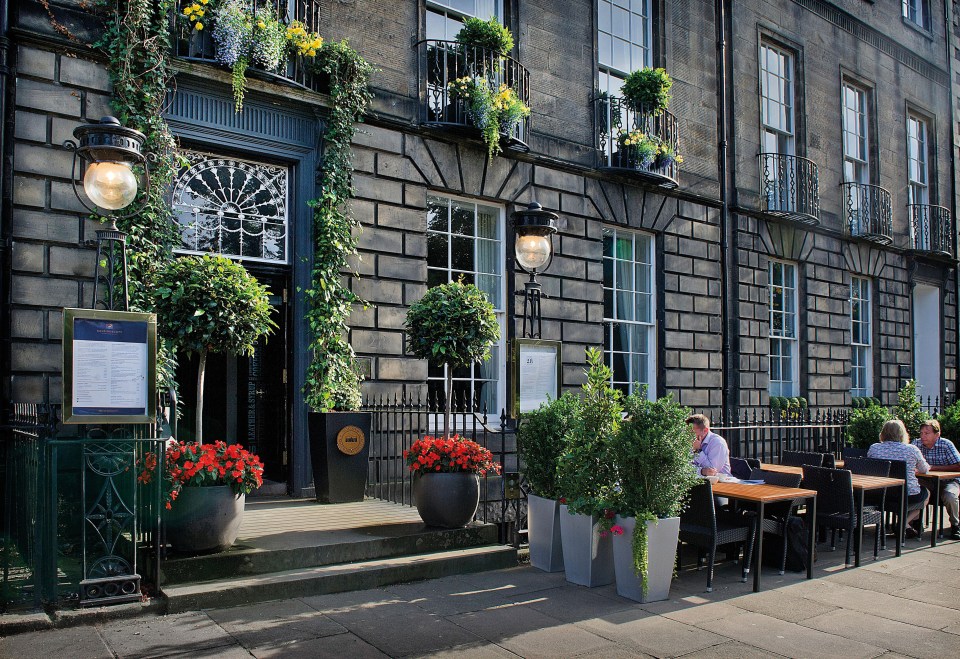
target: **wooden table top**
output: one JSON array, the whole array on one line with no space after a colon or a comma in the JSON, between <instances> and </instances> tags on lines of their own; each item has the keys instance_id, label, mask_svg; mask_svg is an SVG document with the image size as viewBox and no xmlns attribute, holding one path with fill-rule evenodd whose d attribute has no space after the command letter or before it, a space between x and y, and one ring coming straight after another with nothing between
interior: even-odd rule
<instances>
[{"instance_id":1,"label":"wooden table top","mask_svg":"<svg viewBox=\"0 0 960 659\"><path fill-rule=\"evenodd\" d=\"M726 483L718 482L713 485L713 495L737 499L739 500L765 503L811 497L816 496L816 491L798 488L791 488L774 485L760 484Z\"/></svg>"},{"instance_id":2,"label":"wooden table top","mask_svg":"<svg viewBox=\"0 0 960 659\"><path fill-rule=\"evenodd\" d=\"M960 471L930 471L924 474L920 473L916 474L918 478L934 478L942 480L947 479L960 478Z\"/></svg>"},{"instance_id":3,"label":"wooden table top","mask_svg":"<svg viewBox=\"0 0 960 659\"><path fill-rule=\"evenodd\" d=\"M904 481L900 479L852 474L852 484L854 489L863 490L869 490L902 486ZM765 470L783 473L803 475L803 467L762 463L761 468ZM945 473L954 473L952 472L942 472Z\"/></svg>"}]
</instances>

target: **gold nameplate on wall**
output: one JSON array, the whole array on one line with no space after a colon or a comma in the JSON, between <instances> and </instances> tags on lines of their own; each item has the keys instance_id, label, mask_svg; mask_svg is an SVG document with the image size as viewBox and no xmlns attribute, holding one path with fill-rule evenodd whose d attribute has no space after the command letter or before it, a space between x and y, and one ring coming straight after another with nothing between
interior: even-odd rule
<instances>
[{"instance_id":1,"label":"gold nameplate on wall","mask_svg":"<svg viewBox=\"0 0 960 659\"><path fill-rule=\"evenodd\" d=\"M353 425L349 425L341 429L337 435L337 448L343 453L350 456L356 455L362 451L365 445L365 435L361 429Z\"/></svg>"}]
</instances>

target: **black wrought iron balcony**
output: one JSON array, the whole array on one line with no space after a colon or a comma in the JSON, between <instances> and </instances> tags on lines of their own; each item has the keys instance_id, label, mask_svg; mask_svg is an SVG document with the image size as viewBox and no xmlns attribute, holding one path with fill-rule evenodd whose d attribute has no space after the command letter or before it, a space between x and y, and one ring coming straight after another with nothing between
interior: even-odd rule
<instances>
[{"instance_id":1,"label":"black wrought iron balcony","mask_svg":"<svg viewBox=\"0 0 960 659\"><path fill-rule=\"evenodd\" d=\"M656 113L644 107L637 107L629 103L625 99L611 96L601 96L594 100L595 111L596 145L599 152L599 168L631 173L670 188L678 186L679 166L682 162L677 119L673 114L667 111Z\"/></svg>"},{"instance_id":2,"label":"black wrought iron balcony","mask_svg":"<svg viewBox=\"0 0 960 659\"><path fill-rule=\"evenodd\" d=\"M884 188L874 185L855 183L842 183L844 210L844 230L849 236L883 244L890 244L893 238L891 193Z\"/></svg>"},{"instance_id":3,"label":"black wrought iron balcony","mask_svg":"<svg viewBox=\"0 0 960 659\"><path fill-rule=\"evenodd\" d=\"M955 230L953 220L949 209L941 206L921 204L908 204L908 209L911 220L911 246L914 251L929 253L930 255L950 258L954 257L954 242Z\"/></svg>"},{"instance_id":4,"label":"black wrought iron balcony","mask_svg":"<svg viewBox=\"0 0 960 659\"><path fill-rule=\"evenodd\" d=\"M792 155L776 153L761 153L759 157L760 181L761 186L760 197L761 209L765 214L811 225L819 225L819 188L818 169L816 163L806 158Z\"/></svg>"},{"instance_id":5,"label":"black wrought iron balcony","mask_svg":"<svg viewBox=\"0 0 960 659\"><path fill-rule=\"evenodd\" d=\"M172 51L175 57L187 61L220 64L217 54L217 45L213 37L216 22L204 21L204 30L193 30L191 25L182 14L182 5L178 2L171 14ZM320 32L320 0L245 0L246 9L254 16L261 12L272 12L284 25L299 20L307 32ZM247 77L257 77L314 90L326 92L329 81L325 76L316 76L307 71L302 57L293 57L283 60L278 69L270 71L251 65L247 70Z\"/></svg>"},{"instance_id":6,"label":"black wrought iron balcony","mask_svg":"<svg viewBox=\"0 0 960 659\"><path fill-rule=\"evenodd\" d=\"M524 106L529 107L529 72L517 60L488 49L464 46L455 41L425 40L416 43L419 53L419 71L420 121L425 125L463 131L478 135L486 119L452 84L467 78L477 84L485 85L493 95L509 89ZM505 148L527 152L529 117L524 117L509 125L500 125L501 143Z\"/></svg>"}]
</instances>

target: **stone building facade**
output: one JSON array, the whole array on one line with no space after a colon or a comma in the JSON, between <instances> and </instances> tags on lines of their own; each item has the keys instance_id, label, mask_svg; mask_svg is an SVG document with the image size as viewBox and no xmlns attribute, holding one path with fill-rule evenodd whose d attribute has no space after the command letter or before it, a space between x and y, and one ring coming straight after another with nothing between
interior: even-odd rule
<instances>
[{"instance_id":1,"label":"stone building facade","mask_svg":"<svg viewBox=\"0 0 960 659\"><path fill-rule=\"evenodd\" d=\"M472 2L317 0L324 38L345 39L376 67L373 109L355 140L355 215L364 225L354 290L369 303L351 317L351 342L370 370L364 389L368 396L425 396L442 373L405 353L404 312L431 284L465 274L489 293L505 332L490 364L456 375L459 389L493 409L509 408L511 343L520 333L524 276L514 265L510 215L534 200L561 217L555 259L543 276L543 339L562 341L562 387L573 390L583 381L584 350L604 346L619 384L640 381L695 408L766 407L772 395L804 396L813 407L849 406L852 394L876 396L891 404L904 379L918 375L928 395L953 394L957 377L954 154L955 24L940 3L920 2L920 16L892 3L805 0L690 2L686 0L479 0ZM4 144L4 399L60 402L61 308L90 303L94 255L87 244L97 226L82 213L69 184L70 154L61 147L76 125L109 114L109 76L88 44L98 30L81 2L10 3L10 76ZM296 492L310 483L305 448L306 408L299 393L307 363L303 289L309 275L310 212L328 95L251 72L245 111L232 112L229 70L181 57L167 117L183 148L202 158L284 169L287 183L286 250L281 258L245 259L249 269L270 282L284 329L262 364L223 364L222 430L251 434L253 390L283 390L271 405L281 410L283 477ZM529 75L530 125L492 161L475 131L444 119L449 109L431 104L430 55L466 14L497 15L515 34L513 58ZM597 90L618 97L618 78L643 65L664 66L674 79L671 106L683 159L672 176L618 164L609 102ZM51 27L51 17L75 35L74 41Z\"/></svg>"}]
</instances>

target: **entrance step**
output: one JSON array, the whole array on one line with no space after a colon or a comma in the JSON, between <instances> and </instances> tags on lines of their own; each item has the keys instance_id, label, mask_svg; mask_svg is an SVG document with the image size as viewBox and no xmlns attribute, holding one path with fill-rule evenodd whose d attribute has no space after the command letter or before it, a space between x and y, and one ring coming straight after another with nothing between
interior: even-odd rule
<instances>
[{"instance_id":1,"label":"entrance step","mask_svg":"<svg viewBox=\"0 0 960 659\"><path fill-rule=\"evenodd\" d=\"M517 551L514 547L496 546L482 546L412 555L295 569L248 576L237 576L199 583L176 585L163 587L168 614L207 608L230 606L273 600L366 589L397 583L512 567L517 565Z\"/></svg>"}]
</instances>

